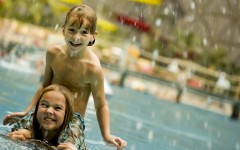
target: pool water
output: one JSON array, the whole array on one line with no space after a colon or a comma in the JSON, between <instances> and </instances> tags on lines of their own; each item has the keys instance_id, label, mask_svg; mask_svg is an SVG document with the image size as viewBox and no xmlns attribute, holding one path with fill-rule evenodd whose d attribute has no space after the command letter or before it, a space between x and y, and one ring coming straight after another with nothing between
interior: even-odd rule
<instances>
[{"instance_id":1,"label":"pool water","mask_svg":"<svg viewBox=\"0 0 240 150\"><path fill-rule=\"evenodd\" d=\"M149 94L137 92L125 87L112 86L114 94L107 98L110 110L111 120L111 133L122 138L128 142L127 150L240 150L240 121L232 120L228 117L194 107L189 106L182 104L171 103L157 98ZM39 80L39 76L33 75L28 75L1 68L0 69L0 121L2 121L4 116L9 112L23 111L30 102L35 92L40 84ZM116 149L105 145L102 140L95 113L94 105L92 100L90 99L85 118L86 126L86 140L90 150L99 150ZM2 147L6 148L6 144L9 140L0 137L0 149ZM0 133L6 133L11 129L7 126L0 125ZM19 149L18 144L11 144L11 148L9 144L9 149Z\"/></svg>"}]
</instances>

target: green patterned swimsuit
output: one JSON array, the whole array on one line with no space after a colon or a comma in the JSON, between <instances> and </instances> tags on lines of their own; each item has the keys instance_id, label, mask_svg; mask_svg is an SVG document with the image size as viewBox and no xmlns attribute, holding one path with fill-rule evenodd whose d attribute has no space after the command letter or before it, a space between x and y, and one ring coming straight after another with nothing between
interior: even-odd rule
<instances>
[{"instance_id":1,"label":"green patterned swimsuit","mask_svg":"<svg viewBox=\"0 0 240 150\"><path fill-rule=\"evenodd\" d=\"M73 118L69 123L62 133L60 135L58 139L58 143L64 143L68 142L73 144L80 150L86 150L87 148L85 141L84 131L85 127L85 125L83 117L77 112L75 112ZM24 117L14 124L12 131L14 131L20 129L27 129L31 131L32 129L32 127L33 111L26 116Z\"/></svg>"}]
</instances>

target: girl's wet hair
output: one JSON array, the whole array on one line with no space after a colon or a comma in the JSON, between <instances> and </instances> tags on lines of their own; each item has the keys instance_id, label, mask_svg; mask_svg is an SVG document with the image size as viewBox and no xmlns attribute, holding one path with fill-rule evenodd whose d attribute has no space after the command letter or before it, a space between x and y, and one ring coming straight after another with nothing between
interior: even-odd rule
<instances>
[{"instance_id":1,"label":"girl's wet hair","mask_svg":"<svg viewBox=\"0 0 240 150\"><path fill-rule=\"evenodd\" d=\"M94 10L90 7L86 5L79 5L74 7L69 10L66 16L65 22L64 22L63 26L64 28L69 21L74 25L75 25L80 28L84 21L85 23L85 20L87 24L87 28L91 31L89 32L92 33L96 32L97 22L97 16Z\"/></svg>"},{"instance_id":2,"label":"girl's wet hair","mask_svg":"<svg viewBox=\"0 0 240 150\"><path fill-rule=\"evenodd\" d=\"M59 132L56 137L53 143L57 144L57 141L58 137L63 131L69 122L72 118L74 113L74 99L73 95L70 90L63 86L57 84L53 84L43 89L42 93L40 95L35 108L33 119L33 134L35 139L37 139L42 140L43 136L41 131L40 129L40 125L38 121L37 120L37 113L39 104L42 97L45 93L51 91L55 91L60 93L65 96L66 102L66 107L65 112L64 121L62 125L59 130Z\"/></svg>"}]
</instances>

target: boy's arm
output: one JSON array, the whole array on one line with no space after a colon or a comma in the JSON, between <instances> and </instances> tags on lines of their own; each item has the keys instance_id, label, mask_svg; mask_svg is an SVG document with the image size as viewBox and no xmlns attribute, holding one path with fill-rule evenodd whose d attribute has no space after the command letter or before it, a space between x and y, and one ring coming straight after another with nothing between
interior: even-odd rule
<instances>
[{"instance_id":1,"label":"boy's arm","mask_svg":"<svg viewBox=\"0 0 240 150\"><path fill-rule=\"evenodd\" d=\"M9 114L4 118L3 123L4 125L8 124L12 124L12 123L16 122L16 118L22 117L26 115L35 105L40 95L43 88L51 84L53 75L53 72L50 63L52 59L53 55L52 51L53 50L49 49L46 54L46 63L44 77L42 85L39 87L34 96L30 104L26 109L25 111L21 112L17 112Z\"/></svg>"},{"instance_id":2,"label":"boy's arm","mask_svg":"<svg viewBox=\"0 0 240 150\"><path fill-rule=\"evenodd\" d=\"M41 86L39 87L34 96L30 104L26 109L26 111L25 109L26 114L36 105L37 101L38 100L41 93L43 89L47 86L51 84L53 75L53 73L50 63L51 65L51 59L52 61L53 54L51 49L49 49L46 53L46 63L44 75L43 82Z\"/></svg>"},{"instance_id":3,"label":"boy's arm","mask_svg":"<svg viewBox=\"0 0 240 150\"><path fill-rule=\"evenodd\" d=\"M113 145L117 147L117 149L121 149L127 146L127 142L118 137L112 136L110 132L110 117L109 108L107 102L105 98L104 87L104 77L101 67L94 76L92 80L91 86L92 94L94 99L94 103L99 126L101 131L102 136L107 145Z\"/></svg>"},{"instance_id":4,"label":"boy's arm","mask_svg":"<svg viewBox=\"0 0 240 150\"><path fill-rule=\"evenodd\" d=\"M42 85L41 85L36 92L29 106L26 108L25 113L26 115L31 109L32 111L32 109L36 104L39 96L40 96L42 89L43 91L44 86Z\"/></svg>"}]
</instances>

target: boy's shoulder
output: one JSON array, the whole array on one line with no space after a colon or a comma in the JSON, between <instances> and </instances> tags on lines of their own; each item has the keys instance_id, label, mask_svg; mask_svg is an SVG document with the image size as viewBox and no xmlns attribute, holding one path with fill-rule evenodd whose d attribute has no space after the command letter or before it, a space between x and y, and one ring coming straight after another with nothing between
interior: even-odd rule
<instances>
[{"instance_id":1,"label":"boy's shoulder","mask_svg":"<svg viewBox=\"0 0 240 150\"><path fill-rule=\"evenodd\" d=\"M91 62L98 66L101 66L100 61L97 55L90 49L89 50L89 51Z\"/></svg>"},{"instance_id":2,"label":"boy's shoulder","mask_svg":"<svg viewBox=\"0 0 240 150\"><path fill-rule=\"evenodd\" d=\"M53 45L55 46L48 47L47 50L47 55L54 56L59 55L57 54L61 54L61 52L64 53L64 47L65 49L64 45Z\"/></svg>"},{"instance_id":3,"label":"boy's shoulder","mask_svg":"<svg viewBox=\"0 0 240 150\"><path fill-rule=\"evenodd\" d=\"M56 52L63 51L65 47L63 46L65 45L54 45L47 48L48 53L49 52Z\"/></svg>"}]
</instances>

